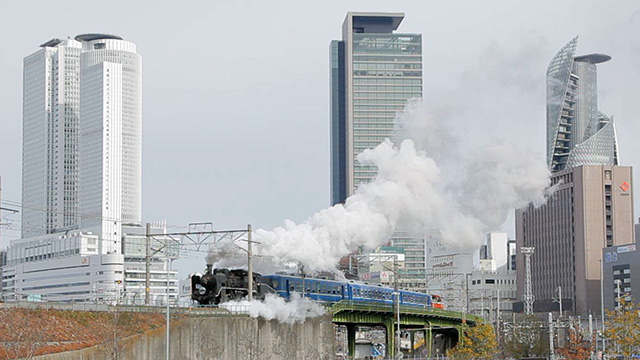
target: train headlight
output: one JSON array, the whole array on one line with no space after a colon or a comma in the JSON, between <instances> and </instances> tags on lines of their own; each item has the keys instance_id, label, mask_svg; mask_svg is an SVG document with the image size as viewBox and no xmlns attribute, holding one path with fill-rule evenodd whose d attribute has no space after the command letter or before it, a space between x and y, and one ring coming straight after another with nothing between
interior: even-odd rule
<instances>
[{"instance_id":1,"label":"train headlight","mask_svg":"<svg viewBox=\"0 0 640 360\"><path fill-rule=\"evenodd\" d=\"M200 295L204 295L206 292L206 288L199 284L196 284L196 290Z\"/></svg>"}]
</instances>

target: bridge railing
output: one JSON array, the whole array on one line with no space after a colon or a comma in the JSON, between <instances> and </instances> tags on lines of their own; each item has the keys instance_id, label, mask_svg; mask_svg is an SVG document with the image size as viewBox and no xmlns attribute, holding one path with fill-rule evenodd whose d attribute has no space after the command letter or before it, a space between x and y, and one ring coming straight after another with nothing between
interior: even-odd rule
<instances>
[{"instance_id":1,"label":"bridge railing","mask_svg":"<svg viewBox=\"0 0 640 360\"><path fill-rule=\"evenodd\" d=\"M408 314L428 315L449 318L460 319L475 323L484 321L483 319L474 315L449 310L413 305L408 305L404 304L400 306L400 312ZM364 301L342 300L332 305L331 309L334 313L339 311L356 309L359 311L384 312L392 312L396 310L393 304L377 303Z\"/></svg>"}]
</instances>

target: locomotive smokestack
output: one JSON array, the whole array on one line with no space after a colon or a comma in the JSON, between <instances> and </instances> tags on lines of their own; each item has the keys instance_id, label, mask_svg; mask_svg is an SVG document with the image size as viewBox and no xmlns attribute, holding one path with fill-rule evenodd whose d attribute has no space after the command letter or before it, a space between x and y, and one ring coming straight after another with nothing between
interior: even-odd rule
<instances>
[{"instance_id":1,"label":"locomotive smokestack","mask_svg":"<svg viewBox=\"0 0 640 360\"><path fill-rule=\"evenodd\" d=\"M212 272L213 264L206 264L206 272L204 273L208 274L211 274Z\"/></svg>"}]
</instances>

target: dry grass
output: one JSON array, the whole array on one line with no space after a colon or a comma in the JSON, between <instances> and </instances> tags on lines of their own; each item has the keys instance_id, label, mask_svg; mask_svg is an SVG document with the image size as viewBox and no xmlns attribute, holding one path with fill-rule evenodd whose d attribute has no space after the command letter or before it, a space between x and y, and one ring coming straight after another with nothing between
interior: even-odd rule
<instances>
[{"instance_id":1,"label":"dry grass","mask_svg":"<svg viewBox=\"0 0 640 360\"><path fill-rule=\"evenodd\" d=\"M0 360L19 358L27 358L38 355L79 349L113 341L114 337L123 338L144 332L164 325L165 319L162 314L152 313L118 313L116 317L115 313L99 312L34 309L16 309L0 309Z\"/></svg>"}]
</instances>

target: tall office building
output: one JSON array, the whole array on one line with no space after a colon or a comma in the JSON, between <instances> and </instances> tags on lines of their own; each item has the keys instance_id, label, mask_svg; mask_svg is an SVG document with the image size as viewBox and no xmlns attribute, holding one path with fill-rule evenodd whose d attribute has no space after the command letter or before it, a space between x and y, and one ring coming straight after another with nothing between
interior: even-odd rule
<instances>
[{"instance_id":1,"label":"tall office building","mask_svg":"<svg viewBox=\"0 0 640 360\"><path fill-rule=\"evenodd\" d=\"M559 50L553 58L547 70L547 163L552 172L582 165L619 165L616 134L613 118L599 111L597 101L597 64L609 61L612 57L602 54L594 54L575 56L578 38L577 36Z\"/></svg>"},{"instance_id":2,"label":"tall office building","mask_svg":"<svg viewBox=\"0 0 640 360\"><path fill-rule=\"evenodd\" d=\"M422 39L420 34L409 34L395 33L404 17L403 13L383 13L349 12L343 24L342 33L342 40L331 41L331 204L342 203L352 194L358 185L370 181L376 174L377 170L374 166L357 164L355 157L365 149L375 147L387 138L393 138L396 114L403 110L409 99L422 97Z\"/></svg>"},{"instance_id":3,"label":"tall office building","mask_svg":"<svg viewBox=\"0 0 640 360\"><path fill-rule=\"evenodd\" d=\"M603 248L634 242L632 175L632 167L618 166L618 153L613 119L598 110L596 64L610 60L609 56L598 54L575 56L577 37L563 47L553 58L547 70L547 157L549 169L552 173L551 182L556 188L554 193L543 206L538 207L532 206L516 211L516 238L517 248L534 247L536 252L531 256L532 290L535 297L534 311L552 311L555 307L554 300L558 295L558 287L562 287L565 308L579 315L586 315L589 311L596 312L600 307L600 271ZM518 296L521 300L524 292L525 267L523 255L520 251L517 255Z\"/></svg>"},{"instance_id":4,"label":"tall office building","mask_svg":"<svg viewBox=\"0 0 640 360\"><path fill-rule=\"evenodd\" d=\"M62 40L54 39L41 45L39 50L24 59L23 86L23 127L22 234L23 238L76 228L78 224L78 124L80 105L80 63L81 43L71 39Z\"/></svg>"},{"instance_id":5,"label":"tall office building","mask_svg":"<svg viewBox=\"0 0 640 360\"><path fill-rule=\"evenodd\" d=\"M36 299L118 301L125 299L124 292L138 302L141 298L144 265L133 263L141 259L139 249L145 238L141 222L141 59L136 50L136 45L117 36L102 34L84 34L71 39L62 40L54 39L41 45L40 49L24 59L23 200L23 239L12 241L7 253L2 276L2 283L7 299L31 298ZM153 299L160 299L166 291L166 281L157 277L167 273L157 255L151 264ZM154 227L154 233L162 233L167 227L161 225ZM177 295L177 289L171 289L172 297Z\"/></svg>"},{"instance_id":6,"label":"tall office building","mask_svg":"<svg viewBox=\"0 0 640 360\"><path fill-rule=\"evenodd\" d=\"M531 206L516 212L516 238L518 250L524 247L535 247L535 253L531 256L532 290L535 297L534 311L549 311L555 308L553 299L557 297L557 288L561 285L563 297L571 302L565 309L574 311L576 315L583 315L591 311L596 313L600 307L600 271L603 248L634 243L632 172L631 166L601 166L585 165L557 172L552 175L552 184L557 186L555 193L540 207ZM521 300L524 290L524 266L518 265L518 296ZM524 264L524 255L517 253L517 264Z\"/></svg>"},{"instance_id":7,"label":"tall office building","mask_svg":"<svg viewBox=\"0 0 640 360\"><path fill-rule=\"evenodd\" d=\"M121 224L140 224L141 218L141 59L134 44L114 35L88 34L65 40L53 39L41 45L39 50L24 59L23 120L23 141L22 238L81 228L99 229L104 237L119 237Z\"/></svg>"},{"instance_id":8,"label":"tall office building","mask_svg":"<svg viewBox=\"0 0 640 360\"><path fill-rule=\"evenodd\" d=\"M136 45L117 36L97 34L78 35L75 39L82 42L80 85L81 97L79 194L80 202L80 227L98 234L112 245L114 241L118 242L122 235L122 224L140 224L141 220L141 57L136 51Z\"/></svg>"}]
</instances>

